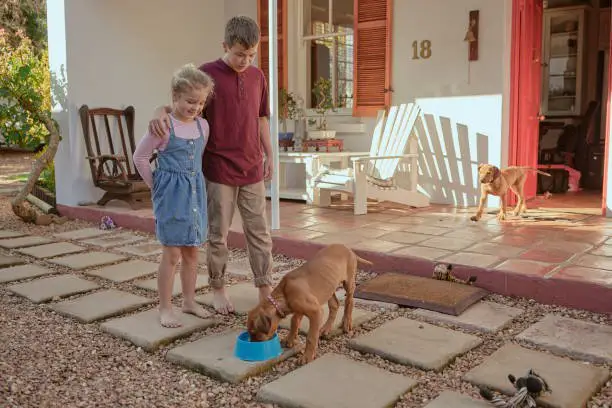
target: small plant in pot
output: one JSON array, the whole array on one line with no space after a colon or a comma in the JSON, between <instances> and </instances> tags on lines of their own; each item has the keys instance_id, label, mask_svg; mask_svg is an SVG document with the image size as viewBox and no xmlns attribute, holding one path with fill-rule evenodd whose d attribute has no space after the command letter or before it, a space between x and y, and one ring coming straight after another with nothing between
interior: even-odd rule
<instances>
[{"instance_id":1,"label":"small plant in pot","mask_svg":"<svg viewBox=\"0 0 612 408\"><path fill-rule=\"evenodd\" d=\"M279 114L281 121L281 132L279 132L279 141L287 140L290 141L294 138L294 132L287 132L287 120L299 120L299 111L298 102L300 98L293 93L288 91L284 88L280 88L279 93Z\"/></svg>"},{"instance_id":2,"label":"small plant in pot","mask_svg":"<svg viewBox=\"0 0 612 408\"><path fill-rule=\"evenodd\" d=\"M315 111L319 116L309 120L309 124L314 125L316 129L307 131L310 139L331 139L335 138L336 131L327 129L327 115L329 111L335 111L335 107L331 93L331 80L321 77L315 82L312 92L316 102Z\"/></svg>"}]
</instances>

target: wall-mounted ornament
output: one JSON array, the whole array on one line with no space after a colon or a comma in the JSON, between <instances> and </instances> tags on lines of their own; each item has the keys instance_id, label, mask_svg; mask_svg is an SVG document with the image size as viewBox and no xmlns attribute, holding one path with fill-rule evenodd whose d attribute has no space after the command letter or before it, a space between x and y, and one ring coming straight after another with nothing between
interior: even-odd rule
<instances>
[{"instance_id":1,"label":"wall-mounted ornament","mask_svg":"<svg viewBox=\"0 0 612 408\"><path fill-rule=\"evenodd\" d=\"M478 50L479 28L479 10L473 10L469 12L469 23L467 31L463 41L468 42L468 61L474 61L478 60Z\"/></svg>"}]
</instances>

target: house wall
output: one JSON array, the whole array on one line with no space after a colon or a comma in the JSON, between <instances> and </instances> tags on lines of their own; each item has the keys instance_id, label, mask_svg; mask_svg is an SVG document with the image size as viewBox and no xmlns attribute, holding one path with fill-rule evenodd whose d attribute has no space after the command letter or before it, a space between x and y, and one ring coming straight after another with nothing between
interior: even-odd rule
<instances>
[{"instance_id":1,"label":"house wall","mask_svg":"<svg viewBox=\"0 0 612 408\"><path fill-rule=\"evenodd\" d=\"M136 110L135 139L140 139L155 108L170 101L169 85L173 71L186 62L200 63L220 56L225 14L224 3L218 0L181 0L181 8L166 0L147 0L146 5L142 2L118 0L64 0L65 25L50 23L50 30L65 30L66 65L68 84L69 109L67 123L62 130L64 137L56 158L57 200L60 204L75 205L81 202L95 201L102 195L102 191L93 187L90 169L85 159L86 152L78 110L83 103L91 107L108 107L123 108L132 104ZM64 44L50 44L50 53L54 55L54 48Z\"/></svg>"}]
</instances>

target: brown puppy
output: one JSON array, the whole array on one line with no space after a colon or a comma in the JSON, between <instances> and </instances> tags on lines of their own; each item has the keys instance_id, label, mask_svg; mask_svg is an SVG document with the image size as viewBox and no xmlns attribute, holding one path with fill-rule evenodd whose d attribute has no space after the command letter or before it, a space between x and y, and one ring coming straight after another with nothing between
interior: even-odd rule
<instances>
[{"instance_id":1,"label":"brown puppy","mask_svg":"<svg viewBox=\"0 0 612 408\"><path fill-rule=\"evenodd\" d=\"M335 294L341 283L346 291L345 305L342 321L343 332L347 333L352 330L353 295L355 290L355 277L358 263L373 264L369 261L359 258L350 248L340 244L333 244L321 250L310 260L301 266L287 273L273 290L270 296L262 301L248 313L247 328L252 341L264 341L270 339L276 331L279 323L286 315L293 314L289 333L284 342L286 347L294 347L303 315L309 319L309 329L304 353L301 360L302 364L312 361L315 357L319 337L328 335L336 318L339 306L339 302ZM322 305L327 302L329 309L328 320L321 326L323 314Z\"/></svg>"},{"instance_id":2,"label":"brown puppy","mask_svg":"<svg viewBox=\"0 0 612 408\"><path fill-rule=\"evenodd\" d=\"M479 180L481 184L481 195L476 215L469 218L473 221L477 221L481 218L488 195L492 194L500 197L501 203L500 210L497 216L497 220L504 220L506 216L506 194L509 188L518 196L517 204L514 210L514 215L519 215L526 211L526 207L524 193L524 186L528 171L533 171L539 174L549 176L551 175L534 168L513 166L505 168L500 171L498 167L488 164L479 164L478 169Z\"/></svg>"}]
</instances>

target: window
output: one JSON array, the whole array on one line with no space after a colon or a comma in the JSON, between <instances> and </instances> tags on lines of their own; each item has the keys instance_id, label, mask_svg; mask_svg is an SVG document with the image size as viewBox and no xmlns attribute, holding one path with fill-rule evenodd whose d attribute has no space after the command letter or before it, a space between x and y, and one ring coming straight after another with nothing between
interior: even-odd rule
<instances>
[{"instance_id":1,"label":"window","mask_svg":"<svg viewBox=\"0 0 612 408\"><path fill-rule=\"evenodd\" d=\"M332 86L332 97L338 107L352 108L354 95L353 86L353 77L354 55L353 48L354 0L304 0L304 35L303 40L307 40L309 44L308 63L310 74L307 79L307 89L311 90L318 78L322 77L329 80ZM316 98L311 94L306 96L307 105L313 108L316 104Z\"/></svg>"}]
</instances>

